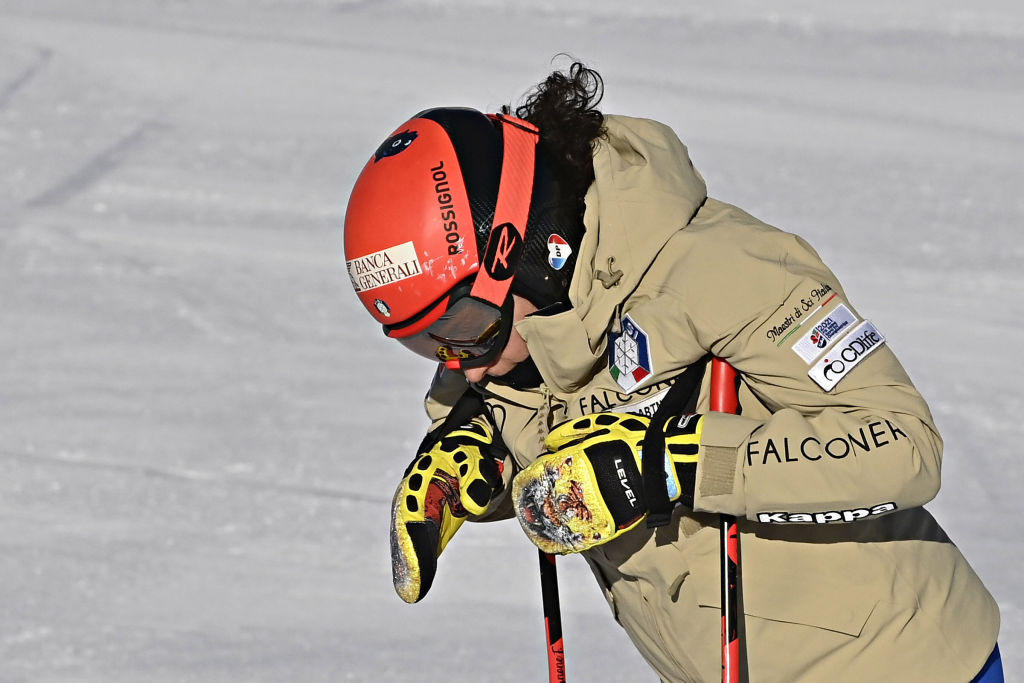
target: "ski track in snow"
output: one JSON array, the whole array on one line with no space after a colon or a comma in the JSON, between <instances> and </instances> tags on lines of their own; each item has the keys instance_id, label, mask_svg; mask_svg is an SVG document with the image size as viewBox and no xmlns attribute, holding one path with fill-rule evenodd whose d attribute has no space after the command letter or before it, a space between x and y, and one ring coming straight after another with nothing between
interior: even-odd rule
<instances>
[{"instance_id":1,"label":"ski track in snow","mask_svg":"<svg viewBox=\"0 0 1024 683\"><path fill-rule=\"evenodd\" d=\"M1013 362L1022 343L1024 176L1024 8L1008 0L913 2L828 6L796 0L765 6L745 0L695 7L642 0L624 6L609 0L527 1L513 7L490 0L360 2L341 0L141 0L0 0L0 504L0 680L93 682L482 680L541 680L545 669L535 553L513 523L466 526L445 553L430 597L410 608L392 593L387 542L391 495L426 426L419 403L433 368L385 341L351 292L340 247L345 199L363 162L395 125L422 108L447 104L493 109L516 98L551 69L553 55L565 51L599 67L606 79L605 111L662 119L679 132L715 195L809 239L836 271L859 310L878 324L931 405L946 442L943 490L930 507L1001 603L1007 680L1024 669L1021 564L1024 536L1015 503L1024 480L1021 374ZM583 561L560 559L563 618L570 680L655 680L612 619Z\"/></svg>"}]
</instances>

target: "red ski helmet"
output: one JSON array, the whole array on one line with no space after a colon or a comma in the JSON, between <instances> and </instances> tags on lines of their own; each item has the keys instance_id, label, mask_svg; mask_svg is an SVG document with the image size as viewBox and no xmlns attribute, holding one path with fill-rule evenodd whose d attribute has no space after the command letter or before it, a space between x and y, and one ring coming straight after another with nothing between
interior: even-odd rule
<instances>
[{"instance_id":1,"label":"red ski helmet","mask_svg":"<svg viewBox=\"0 0 1024 683\"><path fill-rule=\"evenodd\" d=\"M380 145L359 176L351 194L345 220L345 252L349 276L359 299L387 333L418 353L457 369L485 365L502 352L511 329L512 307L511 293L521 294L540 307L565 299L583 228L580 216L564 210L574 203L563 197L538 145L538 130L530 123L507 115L486 115L470 108L442 108L423 111L402 125Z\"/></svg>"}]
</instances>

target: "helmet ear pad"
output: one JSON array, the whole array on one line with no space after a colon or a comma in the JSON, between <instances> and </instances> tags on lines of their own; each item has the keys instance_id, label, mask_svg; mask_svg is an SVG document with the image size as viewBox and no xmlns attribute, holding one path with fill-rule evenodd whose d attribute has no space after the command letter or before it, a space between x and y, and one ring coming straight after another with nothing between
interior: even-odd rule
<instances>
[{"instance_id":1,"label":"helmet ear pad","mask_svg":"<svg viewBox=\"0 0 1024 683\"><path fill-rule=\"evenodd\" d=\"M542 141L537 148L534 183L524 246L511 289L512 293L524 297L540 310L555 304L568 302L568 292L584 232L583 216L584 202L570 190L570 185L558 176ZM560 253L570 252L565 259L552 259L553 242L559 242Z\"/></svg>"}]
</instances>

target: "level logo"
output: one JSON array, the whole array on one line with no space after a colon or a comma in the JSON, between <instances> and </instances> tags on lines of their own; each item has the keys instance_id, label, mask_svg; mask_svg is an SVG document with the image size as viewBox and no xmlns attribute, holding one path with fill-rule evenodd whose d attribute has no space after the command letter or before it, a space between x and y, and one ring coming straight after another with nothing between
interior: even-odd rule
<instances>
[{"instance_id":1,"label":"level logo","mask_svg":"<svg viewBox=\"0 0 1024 683\"><path fill-rule=\"evenodd\" d=\"M620 331L610 331L609 336L609 363L611 376L623 390L628 393L644 384L653 374L654 370L652 361L648 334L628 314L621 319Z\"/></svg>"}]
</instances>

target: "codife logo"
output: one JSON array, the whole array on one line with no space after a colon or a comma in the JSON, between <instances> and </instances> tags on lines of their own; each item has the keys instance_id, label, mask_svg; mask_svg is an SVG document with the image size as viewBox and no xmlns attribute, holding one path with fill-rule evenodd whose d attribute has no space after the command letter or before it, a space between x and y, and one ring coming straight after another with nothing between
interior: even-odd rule
<instances>
[{"instance_id":1,"label":"codife logo","mask_svg":"<svg viewBox=\"0 0 1024 683\"><path fill-rule=\"evenodd\" d=\"M830 391L870 354L885 344L885 338L870 321L864 321L842 338L832 351L810 368L808 374L824 391Z\"/></svg>"}]
</instances>

